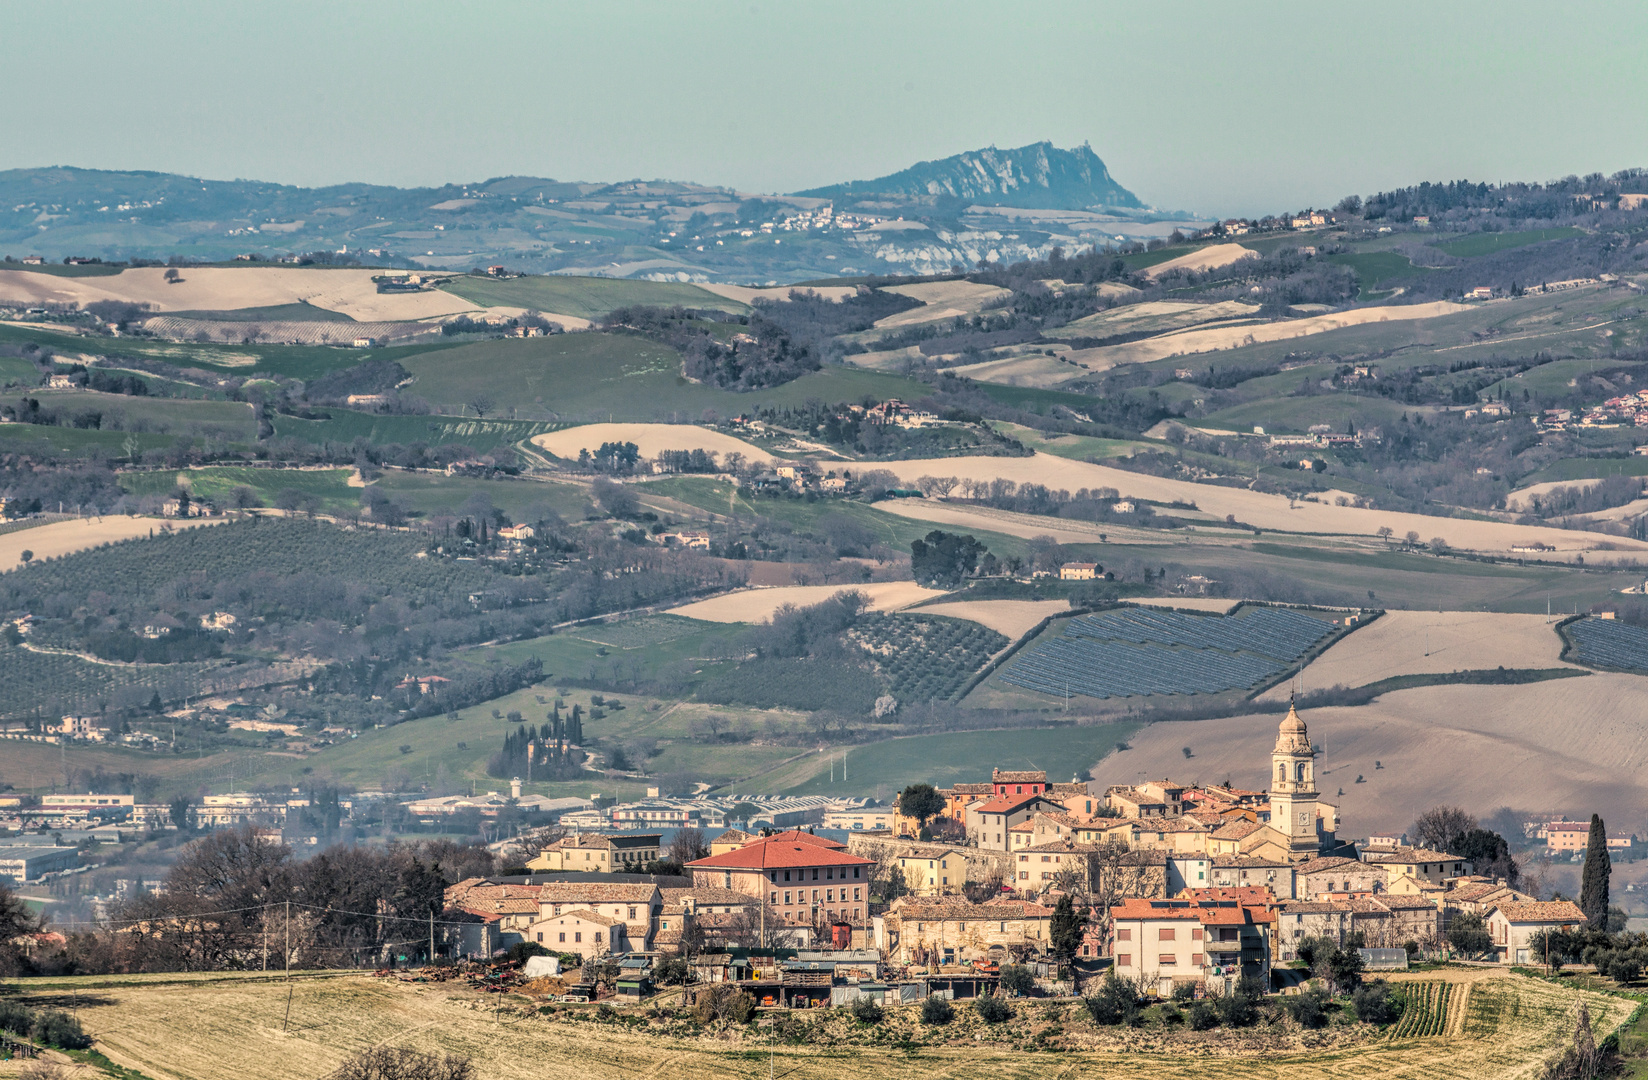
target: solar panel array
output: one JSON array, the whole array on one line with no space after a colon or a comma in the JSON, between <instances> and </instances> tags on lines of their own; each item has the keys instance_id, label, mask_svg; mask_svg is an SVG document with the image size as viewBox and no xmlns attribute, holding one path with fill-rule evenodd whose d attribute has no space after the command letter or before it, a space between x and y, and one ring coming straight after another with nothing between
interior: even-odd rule
<instances>
[{"instance_id":1,"label":"solar panel array","mask_svg":"<svg viewBox=\"0 0 1648 1080\"><path fill-rule=\"evenodd\" d=\"M1073 619L1061 636L1049 638L1022 654L1000 677L1006 683L1057 696L1069 693L1101 698L1169 694L1200 694L1250 688L1278 675L1334 630L1329 622L1286 609L1252 608L1236 616L1200 616L1145 608L1123 608Z\"/></svg>"},{"instance_id":2,"label":"solar panel array","mask_svg":"<svg viewBox=\"0 0 1648 1080\"><path fill-rule=\"evenodd\" d=\"M1579 662L1615 668L1648 672L1648 630L1619 621L1594 618L1585 618L1566 626L1567 633L1576 646L1576 658Z\"/></svg>"}]
</instances>

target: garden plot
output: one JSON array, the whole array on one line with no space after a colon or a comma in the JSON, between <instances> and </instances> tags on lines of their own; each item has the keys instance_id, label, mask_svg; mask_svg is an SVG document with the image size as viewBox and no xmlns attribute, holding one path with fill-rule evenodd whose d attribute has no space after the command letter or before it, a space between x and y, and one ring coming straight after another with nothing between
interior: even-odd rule
<instances>
[{"instance_id":1,"label":"garden plot","mask_svg":"<svg viewBox=\"0 0 1648 1080\"><path fill-rule=\"evenodd\" d=\"M1307 666L1302 673L1306 690L1337 686L1356 687L1403 675L1489 669L1533 669L1569 666L1560 660L1563 642L1544 615L1456 612L1392 611L1341 639ZM1287 700L1287 687L1268 690L1260 700Z\"/></svg>"},{"instance_id":2,"label":"garden plot","mask_svg":"<svg viewBox=\"0 0 1648 1080\"><path fill-rule=\"evenodd\" d=\"M1249 688L1279 675L1335 630L1329 622L1286 609L1254 608L1233 617L1205 616L1149 609L1120 609L1073 619L1058 636L1045 639L1014 660L1000 677L1003 682L1056 697L1070 692L1097 698L1208 694Z\"/></svg>"}]
</instances>

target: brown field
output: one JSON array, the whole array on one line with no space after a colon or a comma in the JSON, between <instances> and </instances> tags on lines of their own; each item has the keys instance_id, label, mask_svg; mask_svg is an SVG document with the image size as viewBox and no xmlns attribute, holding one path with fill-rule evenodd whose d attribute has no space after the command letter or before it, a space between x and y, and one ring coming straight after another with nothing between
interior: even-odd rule
<instances>
[{"instance_id":1,"label":"brown field","mask_svg":"<svg viewBox=\"0 0 1648 1080\"><path fill-rule=\"evenodd\" d=\"M1578 667L1559 660L1564 644L1545 615L1456 612L1392 611L1341 639L1304 669L1303 676L1306 691L1337 686L1355 687L1406 674L1509 668ZM1262 694L1260 700L1287 700L1288 688L1285 684Z\"/></svg>"},{"instance_id":2,"label":"brown field","mask_svg":"<svg viewBox=\"0 0 1648 1080\"><path fill-rule=\"evenodd\" d=\"M891 329L966 315L978 312L991 302L1011 295L1010 291L999 287L963 281L945 281L886 287L884 291L894 293L920 301L924 306L895 314L879 320L874 324L876 329Z\"/></svg>"},{"instance_id":3,"label":"brown field","mask_svg":"<svg viewBox=\"0 0 1648 1080\"><path fill-rule=\"evenodd\" d=\"M1323 798L1341 807L1344 836L1366 836L1370 831L1407 829L1420 811L1442 801L1484 816L1505 805L1636 822L1648 797L1648 677L1601 673L1518 686L1463 685L1424 687L1385 694L1367 706L1311 709L1305 715L1312 739L1324 747L1317 774ZM1110 755L1092 769L1100 783L1132 783L1141 775L1170 776L1180 782L1231 782L1241 787L1264 788L1279 717L1274 713L1219 719L1154 724L1131 737L1132 750ZM1186 760L1181 749L1188 745L1195 756Z\"/></svg>"},{"instance_id":4,"label":"brown field","mask_svg":"<svg viewBox=\"0 0 1648 1080\"><path fill-rule=\"evenodd\" d=\"M634 442L643 458L652 458L666 450L685 450L700 449L720 455L742 453L748 461L765 463L774 460L767 452L754 445L729 435L693 425L630 423L600 423L564 429L532 437L533 444L563 459L576 460L583 448L593 452L605 442Z\"/></svg>"},{"instance_id":5,"label":"brown field","mask_svg":"<svg viewBox=\"0 0 1648 1080\"><path fill-rule=\"evenodd\" d=\"M1167 332L1219 320L1253 317L1259 310L1259 306L1238 301L1226 301L1212 304L1181 301L1156 301L1117 307L1080 319L1046 332L1046 336L1056 338L1086 337L1101 338L1113 334L1146 331Z\"/></svg>"},{"instance_id":6,"label":"brown field","mask_svg":"<svg viewBox=\"0 0 1648 1080\"><path fill-rule=\"evenodd\" d=\"M1571 1034L1577 1001L1586 1000L1598 1039L1626 1020L1636 1002L1495 971L1462 977L1444 1035L1335 1045L1333 1035L1266 1036L1257 1032L1170 1041L1151 1029L1131 1033L1093 1028L1074 1006L1062 1009L1067 1040L1092 1050L1032 1053L1004 1037L956 1038L978 1028L965 1014L942 1037L922 1028L912 1046L770 1044L759 1028L673 1035L613 1024L538 1017L523 997L485 998L449 984L405 984L355 975L281 982L277 978L173 976L31 980L23 992L36 999L77 1001L79 1017L107 1057L154 1080L315 1080L361 1049L383 1045L465 1055L475 1063L477 1080L540 1080L546 1073L615 1080L786 1076L913 1080L935 1077L1043 1080L1047 1077L1149 1077L1161 1080L1317 1080L1376 1075L1396 1080L1532 1078Z\"/></svg>"},{"instance_id":7,"label":"brown field","mask_svg":"<svg viewBox=\"0 0 1648 1080\"><path fill-rule=\"evenodd\" d=\"M945 594L941 591L924 588L910 581L861 584L848 586L836 585L796 586L740 590L670 609L669 614L719 623L747 622L756 623L769 619L779 607L789 603L799 607L817 604L841 592L856 590L871 598L871 611L894 611Z\"/></svg>"},{"instance_id":8,"label":"brown field","mask_svg":"<svg viewBox=\"0 0 1648 1080\"><path fill-rule=\"evenodd\" d=\"M1028 539L1041 536L1048 536L1063 544L1096 544L1102 542L1166 545L1180 543L1183 539L1161 530L1151 530L1026 514L984 507L922 499L894 499L877 503L876 508L899 516L946 526L996 532Z\"/></svg>"},{"instance_id":9,"label":"brown field","mask_svg":"<svg viewBox=\"0 0 1648 1080\"><path fill-rule=\"evenodd\" d=\"M725 298L749 305L758 299L786 301L790 299L791 287L779 287L757 288L728 284L698 283L697 287ZM836 302L856 294L858 286L811 286L795 291L816 293L821 298Z\"/></svg>"},{"instance_id":10,"label":"brown field","mask_svg":"<svg viewBox=\"0 0 1648 1080\"><path fill-rule=\"evenodd\" d=\"M1415 530L1423 542L1439 536L1455 548L1509 554L1512 545L1540 541L1556 549L1545 557L1565 562L1582 553L1588 563L1607 563L1619 557L1613 551L1633 558L1648 550L1648 543L1588 532L1500 522L1448 519L1307 501L1293 503L1285 496L1157 477L1039 453L1029 457L965 457L887 462L884 466L910 484L922 476L954 476L975 480L1001 478L1075 491L1081 488L1114 487L1120 494L1165 503L1184 500L1218 521L1232 514L1238 521L1265 529L1299 533L1374 536L1380 527L1390 527L1398 537Z\"/></svg>"},{"instance_id":11,"label":"brown field","mask_svg":"<svg viewBox=\"0 0 1648 1080\"><path fill-rule=\"evenodd\" d=\"M1207 246L1185 255L1150 267L1144 271L1145 276L1153 279L1171 270L1182 269L1200 272L1229 265L1246 258L1256 258L1258 253L1239 244L1229 243Z\"/></svg>"},{"instance_id":12,"label":"brown field","mask_svg":"<svg viewBox=\"0 0 1648 1080\"><path fill-rule=\"evenodd\" d=\"M1132 597L1127 602L1137 605L1191 611L1213 612L1223 614L1227 614L1240 604L1243 600L1211 597Z\"/></svg>"},{"instance_id":13,"label":"brown field","mask_svg":"<svg viewBox=\"0 0 1648 1080\"><path fill-rule=\"evenodd\" d=\"M1070 609L1068 602L1061 600L1032 601L1012 600L993 600L989 601L963 601L931 604L920 608L921 613L964 619L979 623L1015 641L1049 616L1067 613Z\"/></svg>"},{"instance_id":14,"label":"brown field","mask_svg":"<svg viewBox=\"0 0 1648 1080\"><path fill-rule=\"evenodd\" d=\"M1253 344L1287 340L1375 322L1421 320L1469 310L1467 306L1443 301L1429 303L1363 308L1299 319L1284 320L1275 322L1169 333L1139 341L1083 351L1080 360L1092 371L1104 371L1120 365L1145 363L1174 356L1204 353L1237 348Z\"/></svg>"},{"instance_id":15,"label":"brown field","mask_svg":"<svg viewBox=\"0 0 1648 1080\"><path fill-rule=\"evenodd\" d=\"M1019 355L952 367L947 370L959 376L1001 385L1040 388L1054 387L1088 373L1085 368L1076 366L1057 357L1042 355ZM1061 352L1061 356L1074 356L1075 352L1065 349Z\"/></svg>"},{"instance_id":16,"label":"brown field","mask_svg":"<svg viewBox=\"0 0 1648 1080\"><path fill-rule=\"evenodd\" d=\"M342 313L362 322L418 320L480 309L477 305L444 291L391 294L379 294L370 278L382 270L251 266L186 268L180 281L168 284L163 267L129 269L112 276L77 278L61 277L18 270L0 270L0 300L86 304L97 300L117 300L147 304L155 311L224 310L278 306L303 302Z\"/></svg>"},{"instance_id":17,"label":"brown field","mask_svg":"<svg viewBox=\"0 0 1648 1080\"><path fill-rule=\"evenodd\" d=\"M22 567L21 552L31 550L35 561L65 555L101 544L148 536L164 527L185 528L221 523L221 521L199 520L166 522L161 519L140 517L109 516L56 522L0 535L0 573Z\"/></svg>"}]
</instances>

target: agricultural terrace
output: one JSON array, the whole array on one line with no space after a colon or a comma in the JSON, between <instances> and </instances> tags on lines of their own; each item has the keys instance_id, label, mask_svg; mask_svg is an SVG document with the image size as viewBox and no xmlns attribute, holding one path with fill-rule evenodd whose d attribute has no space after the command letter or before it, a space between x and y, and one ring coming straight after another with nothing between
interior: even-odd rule
<instances>
[{"instance_id":1,"label":"agricultural terrace","mask_svg":"<svg viewBox=\"0 0 1648 1080\"><path fill-rule=\"evenodd\" d=\"M79 1018L110 1061L146 1075L215 1080L255 1075L270 1080L314 1080L360 1049L384 1044L469 1057L485 1080L538 1080L546 1060L593 1080L667 1072L677 1077L760 1077L773 1074L822 1069L832 1076L881 1080L921 1077L1041 1078L1052 1068L1082 1075L1148 1075L1166 1080L1205 1080L1210 1074L1247 1080L1314 1080L1351 1075L1484 1080L1529 1076L1572 1039L1576 1004L1586 1002L1598 1041L1625 1021L1636 1004L1630 999L1573 989L1502 972L1466 983L1422 981L1415 986L1414 1020L1388 1035L1322 1031L1168 1033L1156 1024L1138 1030L1093 1025L1080 1005L1016 1004L1014 1017L999 1025L985 1025L963 1004L953 1024L938 1028L919 1023L914 1006L895 1010L880 1024L863 1027L835 1009L783 1015L784 1035L753 1027L700 1026L682 1017L647 1022L627 1009L603 1019L594 1007L540 1007L526 995L480 995L454 984L418 985L356 975L299 978L287 985L275 977L182 975L37 980L23 986L24 998L60 1002L72 989Z\"/></svg>"}]
</instances>

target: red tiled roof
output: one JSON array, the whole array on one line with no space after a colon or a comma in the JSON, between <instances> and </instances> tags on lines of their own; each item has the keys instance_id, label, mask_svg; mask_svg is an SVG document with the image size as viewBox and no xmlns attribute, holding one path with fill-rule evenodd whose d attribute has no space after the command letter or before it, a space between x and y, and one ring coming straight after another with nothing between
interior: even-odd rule
<instances>
[{"instance_id":1,"label":"red tiled roof","mask_svg":"<svg viewBox=\"0 0 1648 1080\"><path fill-rule=\"evenodd\" d=\"M685 867L695 869L784 869L800 867L848 866L872 866L874 861L857 857L839 849L841 845L828 846L797 841L795 834L783 834L760 842L751 843L734 850L687 863Z\"/></svg>"},{"instance_id":2,"label":"red tiled roof","mask_svg":"<svg viewBox=\"0 0 1648 1080\"><path fill-rule=\"evenodd\" d=\"M1053 802L1045 796L1040 794L1025 794L1000 796L973 808L975 812L1004 814L1009 813L1029 803L1037 801Z\"/></svg>"},{"instance_id":3,"label":"red tiled roof","mask_svg":"<svg viewBox=\"0 0 1648 1080\"><path fill-rule=\"evenodd\" d=\"M1496 909L1510 921L1516 923L1583 923L1587 917L1573 901L1557 901L1499 904Z\"/></svg>"}]
</instances>

